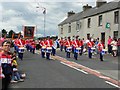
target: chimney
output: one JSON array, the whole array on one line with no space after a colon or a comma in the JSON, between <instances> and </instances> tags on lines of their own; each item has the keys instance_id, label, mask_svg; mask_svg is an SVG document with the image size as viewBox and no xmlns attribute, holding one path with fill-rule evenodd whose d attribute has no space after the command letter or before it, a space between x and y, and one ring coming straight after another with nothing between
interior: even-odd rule
<instances>
[{"instance_id":1,"label":"chimney","mask_svg":"<svg viewBox=\"0 0 120 90\"><path fill-rule=\"evenodd\" d=\"M75 12L71 11L66 14L68 14L68 18L69 17L75 14Z\"/></svg>"},{"instance_id":2,"label":"chimney","mask_svg":"<svg viewBox=\"0 0 120 90\"><path fill-rule=\"evenodd\" d=\"M103 0L97 0L96 3L96 7L99 7L107 3L107 1Z\"/></svg>"},{"instance_id":3,"label":"chimney","mask_svg":"<svg viewBox=\"0 0 120 90\"><path fill-rule=\"evenodd\" d=\"M91 6L89 6L88 4L83 6L83 11L85 11L93 7Z\"/></svg>"}]
</instances>

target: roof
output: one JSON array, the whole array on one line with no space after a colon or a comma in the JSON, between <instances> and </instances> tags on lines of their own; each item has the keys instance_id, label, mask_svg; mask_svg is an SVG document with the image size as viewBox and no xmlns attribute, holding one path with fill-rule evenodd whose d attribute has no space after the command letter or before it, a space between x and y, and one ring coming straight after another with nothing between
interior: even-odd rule
<instances>
[{"instance_id":1,"label":"roof","mask_svg":"<svg viewBox=\"0 0 120 90\"><path fill-rule=\"evenodd\" d=\"M80 20L81 19L96 15L111 11L117 9L119 9L120 7L120 1L118 2L110 2L103 5L97 8L97 7L92 8L88 10L77 13L67 18L59 24L58 25L58 26L62 25L76 21Z\"/></svg>"}]
</instances>

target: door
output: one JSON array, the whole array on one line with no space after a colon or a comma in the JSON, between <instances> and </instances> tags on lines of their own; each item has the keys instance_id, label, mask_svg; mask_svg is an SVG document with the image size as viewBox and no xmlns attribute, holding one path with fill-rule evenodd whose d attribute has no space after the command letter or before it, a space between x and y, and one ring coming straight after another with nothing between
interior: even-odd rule
<instances>
[{"instance_id":1,"label":"door","mask_svg":"<svg viewBox=\"0 0 120 90\"><path fill-rule=\"evenodd\" d=\"M105 43L105 32L104 32L102 33L101 34L101 39L104 45Z\"/></svg>"}]
</instances>

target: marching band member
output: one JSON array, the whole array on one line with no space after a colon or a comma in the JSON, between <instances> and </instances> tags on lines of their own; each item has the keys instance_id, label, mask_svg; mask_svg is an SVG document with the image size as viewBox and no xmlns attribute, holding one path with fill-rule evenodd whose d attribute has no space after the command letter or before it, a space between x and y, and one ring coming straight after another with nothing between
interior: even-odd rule
<instances>
[{"instance_id":1,"label":"marching band member","mask_svg":"<svg viewBox=\"0 0 120 90\"><path fill-rule=\"evenodd\" d=\"M36 45L35 40L32 40L31 45L33 55L34 53L35 55L35 51Z\"/></svg>"},{"instance_id":2,"label":"marching band member","mask_svg":"<svg viewBox=\"0 0 120 90\"><path fill-rule=\"evenodd\" d=\"M75 60L77 60L79 51L78 49L79 45L78 37L80 36L76 36L76 40L74 40L72 44L74 49L74 56Z\"/></svg>"},{"instance_id":3,"label":"marching band member","mask_svg":"<svg viewBox=\"0 0 120 90\"><path fill-rule=\"evenodd\" d=\"M45 40L41 40L40 42L41 50L41 54L42 58L45 58L45 53L46 49Z\"/></svg>"},{"instance_id":4,"label":"marching band member","mask_svg":"<svg viewBox=\"0 0 120 90\"><path fill-rule=\"evenodd\" d=\"M31 53L31 45L32 39L29 39L28 47L30 48L28 48Z\"/></svg>"},{"instance_id":5,"label":"marching band member","mask_svg":"<svg viewBox=\"0 0 120 90\"><path fill-rule=\"evenodd\" d=\"M84 44L83 40L79 39L79 45L81 49L80 54L81 55L82 55L84 46Z\"/></svg>"},{"instance_id":6,"label":"marching band member","mask_svg":"<svg viewBox=\"0 0 120 90\"><path fill-rule=\"evenodd\" d=\"M71 44L72 44L70 37L68 37L68 39L65 44L66 50L66 57L69 58L70 58L70 53L72 50Z\"/></svg>"},{"instance_id":7,"label":"marching band member","mask_svg":"<svg viewBox=\"0 0 120 90\"><path fill-rule=\"evenodd\" d=\"M60 46L60 51L63 51L64 43L64 41L62 37L61 38L60 42L59 40Z\"/></svg>"},{"instance_id":8,"label":"marching band member","mask_svg":"<svg viewBox=\"0 0 120 90\"><path fill-rule=\"evenodd\" d=\"M18 57L22 60L23 60L23 56L24 50L25 41L23 39L19 38L17 42L18 50L17 49L18 53Z\"/></svg>"},{"instance_id":9,"label":"marching band member","mask_svg":"<svg viewBox=\"0 0 120 90\"><path fill-rule=\"evenodd\" d=\"M14 40L14 48L18 53L18 48L17 44L18 42L18 38Z\"/></svg>"},{"instance_id":10,"label":"marching band member","mask_svg":"<svg viewBox=\"0 0 120 90\"><path fill-rule=\"evenodd\" d=\"M100 60L103 61L103 51L102 53L104 46L102 42L102 39L98 44L98 48L100 55Z\"/></svg>"},{"instance_id":11,"label":"marching band member","mask_svg":"<svg viewBox=\"0 0 120 90\"><path fill-rule=\"evenodd\" d=\"M45 43L46 47L46 59L50 60L50 55L52 51L52 46L53 44L51 39L49 38L51 37L48 37Z\"/></svg>"},{"instance_id":12,"label":"marching band member","mask_svg":"<svg viewBox=\"0 0 120 90\"><path fill-rule=\"evenodd\" d=\"M71 43L72 47L72 52L74 55L74 48L73 44L75 41L75 37L73 35Z\"/></svg>"},{"instance_id":13,"label":"marching band member","mask_svg":"<svg viewBox=\"0 0 120 90\"><path fill-rule=\"evenodd\" d=\"M53 42L52 49L52 54L54 57L56 53L57 43L58 43L57 39Z\"/></svg>"},{"instance_id":14,"label":"marching band member","mask_svg":"<svg viewBox=\"0 0 120 90\"><path fill-rule=\"evenodd\" d=\"M29 39L26 39L25 41L25 45L28 52L29 49Z\"/></svg>"},{"instance_id":15,"label":"marching band member","mask_svg":"<svg viewBox=\"0 0 120 90\"><path fill-rule=\"evenodd\" d=\"M36 50L39 50L40 48L39 40L36 40Z\"/></svg>"},{"instance_id":16,"label":"marching band member","mask_svg":"<svg viewBox=\"0 0 120 90\"><path fill-rule=\"evenodd\" d=\"M87 43L88 49L88 56L91 60L92 56L92 49L91 48L93 47L94 43L95 42L91 41L91 37Z\"/></svg>"},{"instance_id":17,"label":"marching band member","mask_svg":"<svg viewBox=\"0 0 120 90\"><path fill-rule=\"evenodd\" d=\"M66 46L67 38L65 36L64 41L64 45L63 43L65 53L66 51Z\"/></svg>"}]
</instances>

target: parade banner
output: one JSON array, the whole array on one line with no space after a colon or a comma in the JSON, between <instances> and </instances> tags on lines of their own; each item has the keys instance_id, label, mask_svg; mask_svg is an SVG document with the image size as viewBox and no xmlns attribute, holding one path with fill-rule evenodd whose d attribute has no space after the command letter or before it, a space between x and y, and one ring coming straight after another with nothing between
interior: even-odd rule
<instances>
[{"instance_id":1,"label":"parade banner","mask_svg":"<svg viewBox=\"0 0 120 90\"><path fill-rule=\"evenodd\" d=\"M34 34L36 27L37 26L23 26L24 38L34 38Z\"/></svg>"}]
</instances>

